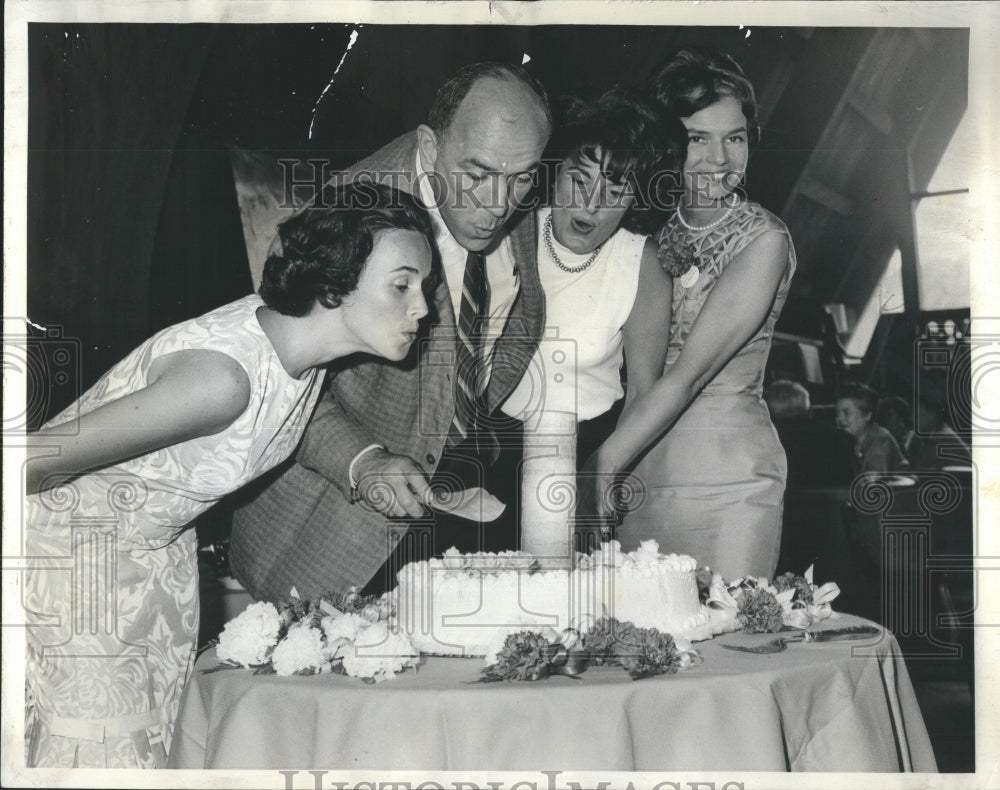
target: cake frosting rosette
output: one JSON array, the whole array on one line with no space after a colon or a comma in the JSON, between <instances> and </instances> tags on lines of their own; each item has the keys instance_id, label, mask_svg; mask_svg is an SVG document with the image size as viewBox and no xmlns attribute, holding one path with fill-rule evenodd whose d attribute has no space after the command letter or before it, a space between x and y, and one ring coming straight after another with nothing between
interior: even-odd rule
<instances>
[{"instance_id":1,"label":"cake frosting rosette","mask_svg":"<svg viewBox=\"0 0 1000 790\"><path fill-rule=\"evenodd\" d=\"M578 554L573 568L543 568L524 551L463 553L452 547L442 557L408 564L398 572L399 586L387 596L360 596L356 590L303 602L295 594L284 604L254 603L226 625L218 641L218 668L250 667L257 672L285 675L337 672L377 683L418 664L420 653L486 657L485 680L540 679L552 674L579 675L590 662L616 662L637 678L691 667L701 659L691 643L741 628L752 633L800 629L834 615L831 604L840 591L835 583L814 585L812 566L802 576L786 573L772 579L745 577L728 582L687 555L662 554L655 540L647 540L631 551L623 551L617 541L604 542L589 555Z\"/></svg>"}]
</instances>

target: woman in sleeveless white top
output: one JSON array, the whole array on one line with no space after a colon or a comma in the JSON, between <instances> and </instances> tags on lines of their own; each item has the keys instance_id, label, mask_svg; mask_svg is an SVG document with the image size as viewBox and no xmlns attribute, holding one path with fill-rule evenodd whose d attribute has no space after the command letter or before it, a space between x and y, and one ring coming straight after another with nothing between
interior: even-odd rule
<instances>
[{"instance_id":1,"label":"woman in sleeveless white top","mask_svg":"<svg viewBox=\"0 0 1000 790\"><path fill-rule=\"evenodd\" d=\"M583 269L592 252L577 254L553 237L550 242L558 258L570 271L561 268L541 237L538 248L539 275L546 298L546 331L526 376L505 403L502 410L513 416L525 415L536 408L574 413L579 421L590 420L607 412L624 394L620 372L623 360L623 330L633 310L639 286L641 261L649 240L648 236L619 229L601 246L595 259ZM539 228L549 227L551 208L539 210Z\"/></svg>"},{"instance_id":2,"label":"woman in sleeveless white top","mask_svg":"<svg viewBox=\"0 0 1000 790\"><path fill-rule=\"evenodd\" d=\"M629 402L650 388L662 370L670 317L671 280L657 261L655 245L640 229L650 182L666 158L679 150L663 139L659 115L651 105L626 89L614 88L594 98L568 97L547 156L557 163L550 209L539 209L538 268L546 300L546 329L526 374L502 410L523 422L523 449L512 477L519 479L520 546L545 566L558 567L570 563L574 551L586 551L601 538L599 521L574 515L575 498L564 494L576 485L580 464L610 431L619 401ZM623 388L621 375L623 360L627 367L627 387Z\"/></svg>"},{"instance_id":3,"label":"woman in sleeveless white top","mask_svg":"<svg viewBox=\"0 0 1000 790\"><path fill-rule=\"evenodd\" d=\"M27 651L26 761L29 767L165 767L180 695L194 661L198 624L198 581L195 530L184 528L215 502L292 455L316 403L324 375L318 367L355 351L402 359L409 351L420 319L428 312L421 285L431 268L431 230L425 214L415 204L386 190L375 208L349 211L362 220L349 225L331 209L311 209L287 221L280 229L281 251L268 258L260 296L252 295L160 332L124 358L73 404L28 439L30 449L59 453L28 464L24 546L32 562L24 575ZM361 260L327 250L355 248L362 250ZM332 205L351 205L348 196Z\"/></svg>"},{"instance_id":4,"label":"woman in sleeveless white top","mask_svg":"<svg viewBox=\"0 0 1000 790\"><path fill-rule=\"evenodd\" d=\"M526 375L502 408L505 413L525 421L528 432L540 413L557 412L573 415L578 422L591 420L607 413L625 394L629 400L649 388L662 370L670 312L670 280L656 259L655 246L645 233L636 231L639 213L633 185L645 185L671 149L663 143L655 110L628 90L614 88L593 99L571 97L549 151L559 157L551 208L539 208L538 267L546 299L546 330ZM627 394L621 380L622 361L627 361L628 383Z\"/></svg>"},{"instance_id":5,"label":"woman in sleeveless white top","mask_svg":"<svg viewBox=\"0 0 1000 790\"><path fill-rule=\"evenodd\" d=\"M764 370L776 322L788 293L796 259L787 229L779 219L737 193L757 129L754 90L735 61L722 53L681 51L658 72L651 85L657 98L684 123L688 137L682 202L657 237L662 261L674 277L673 321L670 330L670 346L663 375L645 395L628 406L611 437L597 450L591 465L597 485L592 495L599 512L607 507L606 491L615 477L639 459L632 482L635 503L618 532L624 548L655 537L664 551L688 554L727 578L773 575L779 553L786 459L762 398Z\"/></svg>"}]
</instances>

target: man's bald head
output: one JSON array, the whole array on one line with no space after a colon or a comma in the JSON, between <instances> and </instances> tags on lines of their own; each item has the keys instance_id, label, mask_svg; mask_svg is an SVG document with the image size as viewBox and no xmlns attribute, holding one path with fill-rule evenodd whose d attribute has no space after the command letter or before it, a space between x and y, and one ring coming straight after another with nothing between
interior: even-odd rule
<instances>
[{"instance_id":1,"label":"man's bald head","mask_svg":"<svg viewBox=\"0 0 1000 790\"><path fill-rule=\"evenodd\" d=\"M428 115L427 123L436 133L441 134L451 123L458 108L477 82L485 79L498 80L522 86L535 100L537 108L543 112L550 131L552 124L552 114L547 93L543 85L520 66L499 62L481 62L468 65L459 70L438 89Z\"/></svg>"},{"instance_id":2,"label":"man's bald head","mask_svg":"<svg viewBox=\"0 0 1000 790\"><path fill-rule=\"evenodd\" d=\"M483 250L490 246L503 226L531 189L551 128L550 111L544 89L519 67L504 64L484 63L467 67L442 86L432 108L428 124L418 127L418 143L423 170L433 175L432 182L439 211L452 236L469 251Z\"/></svg>"}]
</instances>

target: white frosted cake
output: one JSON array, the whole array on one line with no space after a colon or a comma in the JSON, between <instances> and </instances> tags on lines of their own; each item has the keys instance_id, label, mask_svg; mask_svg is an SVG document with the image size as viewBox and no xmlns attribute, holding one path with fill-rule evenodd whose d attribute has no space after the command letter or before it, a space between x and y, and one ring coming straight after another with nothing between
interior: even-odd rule
<instances>
[{"instance_id":1,"label":"white frosted cake","mask_svg":"<svg viewBox=\"0 0 1000 790\"><path fill-rule=\"evenodd\" d=\"M579 555L574 569L536 569L532 556L517 552L463 555L451 549L443 558L408 564L398 573L398 586L392 595L399 628L421 652L448 655L484 656L507 634L522 630L548 627L558 631L571 627L585 633L596 619L606 616L669 633L680 639L706 639L713 633L708 609L700 604L695 574L696 560L684 555L660 555L656 541L645 541L637 551L623 553L617 541L606 543L591 555Z\"/></svg>"}]
</instances>

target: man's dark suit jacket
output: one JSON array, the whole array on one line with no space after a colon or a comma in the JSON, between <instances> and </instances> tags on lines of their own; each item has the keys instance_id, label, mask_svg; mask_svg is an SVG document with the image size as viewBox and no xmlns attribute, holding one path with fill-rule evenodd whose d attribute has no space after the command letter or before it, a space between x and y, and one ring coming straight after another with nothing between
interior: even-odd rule
<instances>
[{"instance_id":1,"label":"man's dark suit jacket","mask_svg":"<svg viewBox=\"0 0 1000 790\"><path fill-rule=\"evenodd\" d=\"M443 274L432 297L429 331L424 331L405 361L397 363L370 357L349 359L339 366L307 429L294 463L235 513L231 541L231 564L234 575L257 600L286 600L293 585L301 598L365 585L384 562L405 530L352 498L348 474L350 463L363 448L379 442L390 452L411 457L431 479L439 464L455 411L453 372L455 363L456 321L449 288ZM506 228L519 269L520 289L504 330L496 343L485 401L491 413L510 395L531 360L544 326L544 297L537 270L536 222L533 211L511 217ZM416 133L412 132L397 139L334 179L355 180L369 174L404 191L415 191Z\"/></svg>"}]
</instances>

